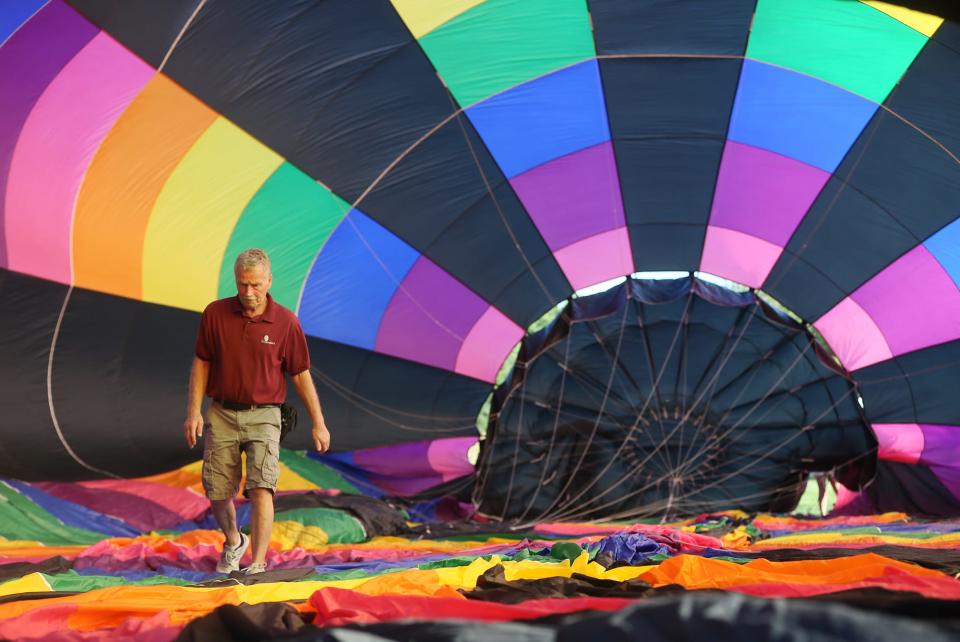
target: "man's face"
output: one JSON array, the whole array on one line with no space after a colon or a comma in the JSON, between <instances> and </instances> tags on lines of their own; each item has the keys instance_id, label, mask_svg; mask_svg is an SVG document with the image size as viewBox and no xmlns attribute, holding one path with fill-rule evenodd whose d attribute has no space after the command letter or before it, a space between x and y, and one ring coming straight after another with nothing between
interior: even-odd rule
<instances>
[{"instance_id":1,"label":"man's face","mask_svg":"<svg viewBox=\"0 0 960 642\"><path fill-rule=\"evenodd\" d=\"M258 265L253 268L239 271L235 274L240 303L245 310L256 310L265 301L267 293L272 283L272 275L267 272L263 265Z\"/></svg>"}]
</instances>

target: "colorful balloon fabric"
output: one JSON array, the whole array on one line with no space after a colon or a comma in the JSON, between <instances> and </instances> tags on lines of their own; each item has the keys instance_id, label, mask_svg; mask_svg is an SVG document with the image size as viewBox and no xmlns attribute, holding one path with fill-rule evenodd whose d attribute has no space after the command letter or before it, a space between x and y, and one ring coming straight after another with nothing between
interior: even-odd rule
<instances>
[{"instance_id":1,"label":"colorful balloon fabric","mask_svg":"<svg viewBox=\"0 0 960 642\"><path fill-rule=\"evenodd\" d=\"M628 613L644 604L673 604L685 594L720 601L724 592L759 598L815 599L836 602L845 622L862 611L883 610L902 616L893 626L958 603L960 590L960 521L923 522L901 514L817 519L726 511L671 523L545 523L526 531L473 522L415 522L380 499L305 482L309 477L339 478L332 468L316 458L285 450L275 524L268 554L269 571L259 576L219 575L214 570L223 540L207 510L185 509L184 495L193 495L198 462L166 475L116 482L30 483L7 481L0 485L0 638L21 640L200 639L243 639L228 624L242 619L265 640L296 632L309 638L340 627L381 625L402 620L451 621L451 632L472 622L519 622L566 614ZM239 515L244 526L250 515L242 503ZM939 626L959 625L955 613Z\"/></svg>"},{"instance_id":2,"label":"colorful balloon fabric","mask_svg":"<svg viewBox=\"0 0 960 642\"><path fill-rule=\"evenodd\" d=\"M20 0L0 6L0 363L0 639L229 639L238 625L255 638L348 639L357 628L385 639L482 634L556 641L617 630L708 635L755 616L765 633L818 627L897 639L955 639L960 498L960 20L949 3L863 0L668 0L435 0L148 1ZM199 313L213 300L234 294L233 258L252 246L272 256L274 297L303 324L334 451L312 455L309 425L286 439L267 575L226 579L213 573L222 541L201 488L199 453L184 446L180 426ZM787 517L809 487L819 514L835 492L837 506L826 519Z\"/></svg>"}]
</instances>

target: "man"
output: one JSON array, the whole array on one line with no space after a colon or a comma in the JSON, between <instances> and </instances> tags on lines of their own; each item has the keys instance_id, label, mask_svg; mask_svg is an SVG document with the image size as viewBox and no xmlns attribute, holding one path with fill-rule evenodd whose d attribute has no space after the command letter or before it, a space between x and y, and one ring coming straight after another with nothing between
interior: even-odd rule
<instances>
[{"instance_id":1,"label":"man","mask_svg":"<svg viewBox=\"0 0 960 642\"><path fill-rule=\"evenodd\" d=\"M312 437L317 452L327 451L330 440L310 372L310 362L305 336L296 315L274 301L268 292L273 282L269 257L261 249L250 249L238 254L234 268L238 295L210 303L202 314L190 377L187 412L184 428L187 443L192 449L207 428L204 444L202 480L213 514L226 539L217 570L220 574L236 571L245 552L252 544L252 563L243 571L248 574L263 572L274 515L273 496L279 474L280 404L285 401L286 387L283 373L289 374L312 420ZM246 454L246 481L244 491L252 506L249 538L239 531L233 499L240 488L242 452ZM204 393L213 399L205 425L200 411Z\"/></svg>"}]
</instances>

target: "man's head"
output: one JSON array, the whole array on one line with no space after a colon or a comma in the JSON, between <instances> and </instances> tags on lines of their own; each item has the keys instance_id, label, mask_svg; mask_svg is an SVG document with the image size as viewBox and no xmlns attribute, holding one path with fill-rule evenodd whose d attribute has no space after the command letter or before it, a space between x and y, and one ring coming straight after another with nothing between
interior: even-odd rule
<instances>
[{"instance_id":1,"label":"man's head","mask_svg":"<svg viewBox=\"0 0 960 642\"><path fill-rule=\"evenodd\" d=\"M239 300L244 309L250 311L256 311L265 305L267 292L272 284L272 275L269 257L263 249L253 248L244 251L239 254L235 262L234 269Z\"/></svg>"}]
</instances>

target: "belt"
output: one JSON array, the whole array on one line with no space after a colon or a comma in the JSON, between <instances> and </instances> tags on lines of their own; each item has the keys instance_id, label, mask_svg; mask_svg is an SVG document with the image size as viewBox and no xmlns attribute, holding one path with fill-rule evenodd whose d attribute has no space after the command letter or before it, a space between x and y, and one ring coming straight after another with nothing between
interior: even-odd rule
<instances>
[{"instance_id":1,"label":"belt","mask_svg":"<svg viewBox=\"0 0 960 642\"><path fill-rule=\"evenodd\" d=\"M214 399L213 402L220 404L223 409L234 411L246 411L260 408L279 407L282 405L278 403L256 404L249 404L234 402L218 399Z\"/></svg>"}]
</instances>

